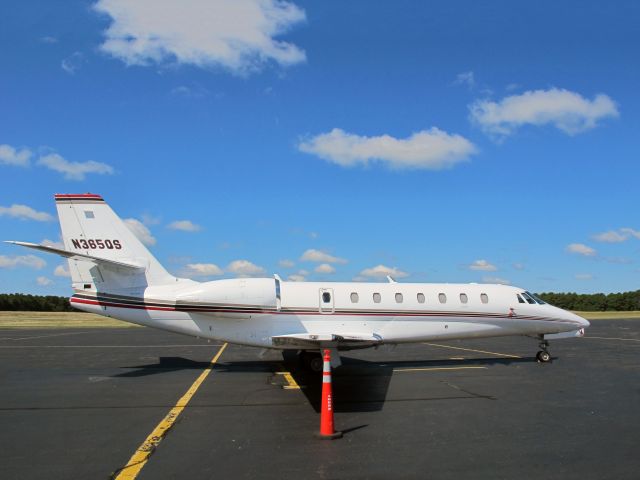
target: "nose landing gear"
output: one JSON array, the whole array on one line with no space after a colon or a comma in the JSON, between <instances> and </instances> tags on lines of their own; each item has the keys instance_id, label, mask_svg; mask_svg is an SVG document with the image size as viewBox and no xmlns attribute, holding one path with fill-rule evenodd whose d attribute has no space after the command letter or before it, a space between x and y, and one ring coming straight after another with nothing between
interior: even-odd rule
<instances>
[{"instance_id":1,"label":"nose landing gear","mask_svg":"<svg viewBox=\"0 0 640 480\"><path fill-rule=\"evenodd\" d=\"M539 347L541 350L537 352L536 357L537 361L541 363L547 363L551 361L551 356L548 350L549 343L545 340L541 340L539 344Z\"/></svg>"}]
</instances>

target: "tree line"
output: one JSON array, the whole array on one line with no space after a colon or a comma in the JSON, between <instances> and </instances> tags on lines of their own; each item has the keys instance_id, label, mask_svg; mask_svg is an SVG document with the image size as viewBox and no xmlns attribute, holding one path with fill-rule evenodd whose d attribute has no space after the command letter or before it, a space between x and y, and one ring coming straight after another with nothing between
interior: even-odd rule
<instances>
[{"instance_id":1,"label":"tree line","mask_svg":"<svg viewBox=\"0 0 640 480\"><path fill-rule=\"evenodd\" d=\"M548 303L567 310L588 311L627 311L640 310L640 290L627 292L604 294L600 293L592 294L562 293L554 293L550 292L536 294ZM44 296L13 293L15 294L0 294L0 311L32 311L65 312L76 311L71 306L67 297L53 296Z\"/></svg>"},{"instance_id":2,"label":"tree line","mask_svg":"<svg viewBox=\"0 0 640 480\"><path fill-rule=\"evenodd\" d=\"M603 293L589 294L567 293L554 293L550 292L537 294L543 300L553 305L567 310L586 311L635 311L640 310L640 290L627 292L604 294Z\"/></svg>"},{"instance_id":3,"label":"tree line","mask_svg":"<svg viewBox=\"0 0 640 480\"><path fill-rule=\"evenodd\" d=\"M0 294L0 311L27 311L50 312L68 312L77 311L70 305L68 297L54 296L44 296L25 294L14 293L12 294Z\"/></svg>"}]
</instances>

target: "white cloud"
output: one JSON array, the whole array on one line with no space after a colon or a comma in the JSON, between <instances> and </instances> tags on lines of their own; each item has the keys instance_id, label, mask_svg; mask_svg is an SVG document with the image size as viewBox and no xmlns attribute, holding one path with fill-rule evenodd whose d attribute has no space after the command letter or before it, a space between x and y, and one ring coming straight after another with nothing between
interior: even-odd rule
<instances>
[{"instance_id":1,"label":"white cloud","mask_svg":"<svg viewBox=\"0 0 640 480\"><path fill-rule=\"evenodd\" d=\"M578 243L573 243L566 246L566 251L570 253L577 254L585 256L596 256L596 250L584 244Z\"/></svg>"},{"instance_id":2,"label":"white cloud","mask_svg":"<svg viewBox=\"0 0 640 480\"><path fill-rule=\"evenodd\" d=\"M611 230L606 232L601 233L591 236L594 240L599 242L614 243L618 243L626 241L629 237L628 235L615 231Z\"/></svg>"},{"instance_id":3,"label":"white cloud","mask_svg":"<svg viewBox=\"0 0 640 480\"><path fill-rule=\"evenodd\" d=\"M123 221L132 232L144 245L148 246L152 246L156 244L156 239L152 235L148 227L138 220L133 218L123 219Z\"/></svg>"},{"instance_id":4,"label":"white cloud","mask_svg":"<svg viewBox=\"0 0 640 480\"><path fill-rule=\"evenodd\" d=\"M87 174L113 174L115 169L104 163L94 161L78 162L72 162L64 159L60 154L53 153L40 157L38 164L50 169L64 174L64 178L70 180L84 180Z\"/></svg>"},{"instance_id":5,"label":"white cloud","mask_svg":"<svg viewBox=\"0 0 640 480\"><path fill-rule=\"evenodd\" d=\"M629 238L633 237L640 240L640 231L630 228L626 227L616 230L612 230L594 235L591 237L595 240L599 242L614 243L619 243L627 241Z\"/></svg>"},{"instance_id":6,"label":"white cloud","mask_svg":"<svg viewBox=\"0 0 640 480\"><path fill-rule=\"evenodd\" d=\"M36 280L37 284L41 286L48 286L54 283L53 282L52 280L48 278L43 276L39 276Z\"/></svg>"},{"instance_id":7,"label":"white cloud","mask_svg":"<svg viewBox=\"0 0 640 480\"><path fill-rule=\"evenodd\" d=\"M80 69L85 61L84 55L80 52L76 51L74 53L62 60L61 64L61 68L66 72L72 75L74 75L76 71Z\"/></svg>"},{"instance_id":8,"label":"white cloud","mask_svg":"<svg viewBox=\"0 0 640 480\"><path fill-rule=\"evenodd\" d=\"M636 238L636 239L640 239L640 231L632 229L633 228L621 228L620 230L623 234L632 236Z\"/></svg>"},{"instance_id":9,"label":"white cloud","mask_svg":"<svg viewBox=\"0 0 640 480\"><path fill-rule=\"evenodd\" d=\"M469 106L471 120L482 128L488 134L499 136L506 136L512 134L518 127L528 124L539 126L550 124L571 136L595 127L600 119L619 116L618 108L611 98L603 94L596 95L593 100L586 99L577 93L562 89L553 88L548 90L527 91L522 94L505 97L501 101L479 100Z\"/></svg>"},{"instance_id":10,"label":"white cloud","mask_svg":"<svg viewBox=\"0 0 640 480\"><path fill-rule=\"evenodd\" d=\"M304 261L320 263L334 263L343 264L347 263L347 260L342 258L336 257L322 251L314 249L307 249L300 258L300 261Z\"/></svg>"},{"instance_id":11,"label":"white cloud","mask_svg":"<svg viewBox=\"0 0 640 480\"><path fill-rule=\"evenodd\" d=\"M50 36L44 36L40 39L43 43L50 44L54 44L58 42L58 40L56 37Z\"/></svg>"},{"instance_id":12,"label":"white cloud","mask_svg":"<svg viewBox=\"0 0 640 480\"><path fill-rule=\"evenodd\" d=\"M35 269L41 269L46 266L46 262L42 259L33 255L15 256L8 256L0 255L0 268L13 268L21 266L27 267Z\"/></svg>"},{"instance_id":13,"label":"white cloud","mask_svg":"<svg viewBox=\"0 0 640 480\"><path fill-rule=\"evenodd\" d=\"M231 273L235 274L239 276L256 276L265 274L265 269L259 266L258 266L247 260L234 260L227 266L226 270Z\"/></svg>"},{"instance_id":14,"label":"white cloud","mask_svg":"<svg viewBox=\"0 0 640 480\"><path fill-rule=\"evenodd\" d=\"M28 206L19 204L14 204L9 207L0 206L0 216L7 216L24 220L32 220L44 222L53 221L54 217L48 213L44 212L39 212Z\"/></svg>"},{"instance_id":15,"label":"white cloud","mask_svg":"<svg viewBox=\"0 0 640 480\"><path fill-rule=\"evenodd\" d=\"M526 268L524 264L520 263L513 263L513 265L512 265L515 270L524 270Z\"/></svg>"},{"instance_id":16,"label":"white cloud","mask_svg":"<svg viewBox=\"0 0 640 480\"><path fill-rule=\"evenodd\" d=\"M456 85L466 85L470 89L475 86L475 80L473 71L466 72L460 73L456 76L454 83Z\"/></svg>"},{"instance_id":17,"label":"white cloud","mask_svg":"<svg viewBox=\"0 0 640 480\"><path fill-rule=\"evenodd\" d=\"M108 15L112 21L105 33L106 38L100 49L129 65L184 64L205 68L220 67L237 74L245 74L256 71L271 61L286 67L306 60L304 51L290 43L274 39L305 19L304 11L292 3L282 0L185 0L178 2L167 0L99 0L94 7L97 11Z\"/></svg>"},{"instance_id":18,"label":"white cloud","mask_svg":"<svg viewBox=\"0 0 640 480\"><path fill-rule=\"evenodd\" d=\"M400 139L387 135L368 137L349 133L337 128L325 134L321 134L299 143L298 149L303 152L316 155L321 158L344 167L350 167L360 164L366 165L370 162L378 161L384 163L393 168L410 168L436 170L451 167L458 163L468 160L469 156L477 152L476 148L470 141L459 135L452 135L434 127L429 130L424 130L413 134L405 139Z\"/></svg>"},{"instance_id":19,"label":"white cloud","mask_svg":"<svg viewBox=\"0 0 640 480\"><path fill-rule=\"evenodd\" d=\"M486 283L497 284L510 285L511 283L510 281L499 277L487 276L486 276L482 278L482 282Z\"/></svg>"},{"instance_id":20,"label":"white cloud","mask_svg":"<svg viewBox=\"0 0 640 480\"><path fill-rule=\"evenodd\" d=\"M58 265L53 272L55 276L64 277L69 277L71 276L68 268L68 265Z\"/></svg>"},{"instance_id":21,"label":"white cloud","mask_svg":"<svg viewBox=\"0 0 640 480\"><path fill-rule=\"evenodd\" d=\"M201 230L201 226L194 223L189 220L178 220L180 221L175 221L169 224L167 227L168 229L188 232L196 232Z\"/></svg>"},{"instance_id":22,"label":"white cloud","mask_svg":"<svg viewBox=\"0 0 640 480\"><path fill-rule=\"evenodd\" d=\"M141 217L142 221L145 225L150 226L157 225L161 223L161 221L160 217L155 217L149 214L142 214Z\"/></svg>"},{"instance_id":23,"label":"white cloud","mask_svg":"<svg viewBox=\"0 0 640 480\"><path fill-rule=\"evenodd\" d=\"M586 273L584 274L576 274L574 277L575 279L580 280L591 280L595 277L591 274Z\"/></svg>"},{"instance_id":24,"label":"white cloud","mask_svg":"<svg viewBox=\"0 0 640 480\"><path fill-rule=\"evenodd\" d=\"M293 275L290 275L286 278L290 281L297 282L302 282L306 281L306 277L302 275L296 274L291 274Z\"/></svg>"},{"instance_id":25,"label":"white cloud","mask_svg":"<svg viewBox=\"0 0 640 480\"><path fill-rule=\"evenodd\" d=\"M278 262L278 265L283 268L292 268L296 265L295 264L292 260L287 259L283 259Z\"/></svg>"},{"instance_id":26,"label":"white cloud","mask_svg":"<svg viewBox=\"0 0 640 480\"><path fill-rule=\"evenodd\" d=\"M496 271L497 267L486 260L482 259L480 259L475 261L467 267L471 270L482 271Z\"/></svg>"},{"instance_id":27,"label":"white cloud","mask_svg":"<svg viewBox=\"0 0 640 480\"><path fill-rule=\"evenodd\" d=\"M197 263L193 264L187 264L183 274L188 277L211 276L216 276L223 275L224 272L218 266L214 264L202 263Z\"/></svg>"},{"instance_id":28,"label":"white cloud","mask_svg":"<svg viewBox=\"0 0 640 480\"><path fill-rule=\"evenodd\" d=\"M195 85L191 86L182 85L172 89L170 93L174 96L183 98L188 99L200 99L204 98L208 96L210 92L205 88L199 85Z\"/></svg>"},{"instance_id":29,"label":"white cloud","mask_svg":"<svg viewBox=\"0 0 640 480\"><path fill-rule=\"evenodd\" d=\"M395 267L389 267L380 264L374 267L365 269L360 272L359 275L360 278L384 278L389 275L395 279L406 277L410 274Z\"/></svg>"},{"instance_id":30,"label":"white cloud","mask_svg":"<svg viewBox=\"0 0 640 480\"><path fill-rule=\"evenodd\" d=\"M328 263L324 263L317 266L314 271L317 273L324 274L331 274L335 273L336 269Z\"/></svg>"},{"instance_id":31,"label":"white cloud","mask_svg":"<svg viewBox=\"0 0 640 480\"><path fill-rule=\"evenodd\" d=\"M3 164L17 166L21 166L25 167L29 165L32 154L31 150L27 149L28 148L17 149L7 144L2 144L0 147L0 164Z\"/></svg>"}]
</instances>

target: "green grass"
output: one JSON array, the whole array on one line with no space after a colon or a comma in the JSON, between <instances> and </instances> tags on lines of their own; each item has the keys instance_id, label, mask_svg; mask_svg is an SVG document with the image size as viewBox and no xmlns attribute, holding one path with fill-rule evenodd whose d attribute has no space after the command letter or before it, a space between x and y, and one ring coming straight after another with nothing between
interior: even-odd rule
<instances>
[{"instance_id":1,"label":"green grass","mask_svg":"<svg viewBox=\"0 0 640 480\"><path fill-rule=\"evenodd\" d=\"M610 311L586 312L574 311L574 313L583 317L589 320L619 319L640 319L640 311Z\"/></svg>"},{"instance_id":2,"label":"green grass","mask_svg":"<svg viewBox=\"0 0 640 480\"><path fill-rule=\"evenodd\" d=\"M118 328L139 327L136 325L110 318L88 313L78 312L0 312L0 328L16 329L43 328Z\"/></svg>"}]
</instances>

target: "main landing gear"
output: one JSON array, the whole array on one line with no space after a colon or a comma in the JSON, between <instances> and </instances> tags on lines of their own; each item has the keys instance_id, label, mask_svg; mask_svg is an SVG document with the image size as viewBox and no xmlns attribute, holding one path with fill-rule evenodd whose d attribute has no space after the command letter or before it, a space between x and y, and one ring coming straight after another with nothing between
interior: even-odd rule
<instances>
[{"instance_id":1,"label":"main landing gear","mask_svg":"<svg viewBox=\"0 0 640 480\"><path fill-rule=\"evenodd\" d=\"M539 348L542 349L537 353L536 358L538 362L543 363L547 363L551 361L551 356L548 350L549 343L545 340L541 340L539 344Z\"/></svg>"},{"instance_id":2,"label":"main landing gear","mask_svg":"<svg viewBox=\"0 0 640 480\"><path fill-rule=\"evenodd\" d=\"M313 372L317 373L322 372L323 368L323 358L319 351L303 351L299 353L301 361L305 367Z\"/></svg>"}]
</instances>

